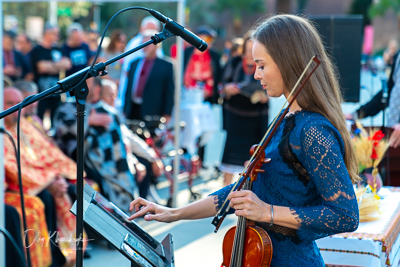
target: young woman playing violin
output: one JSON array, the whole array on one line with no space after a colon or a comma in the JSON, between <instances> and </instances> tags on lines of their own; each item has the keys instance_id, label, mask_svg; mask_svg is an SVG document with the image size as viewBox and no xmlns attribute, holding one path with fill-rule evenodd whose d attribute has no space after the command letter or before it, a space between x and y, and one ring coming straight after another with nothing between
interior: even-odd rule
<instances>
[{"instance_id":1,"label":"young woman playing violin","mask_svg":"<svg viewBox=\"0 0 400 267\"><path fill-rule=\"evenodd\" d=\"M341 232L351 232L357 229L359 220L358 207L352 184L358 180L358 169L349 134L346 128L344 116L341 109L341 94L334 66L326 54L319 35L311 23L304 18L292 15L276 15L264 21L257 26L252 36L254 41L253 56L257 66L254 76L259 81L270 97L279 97L283 95L287 98L310 59L317 53L320 60L320 64L298 95L264 150L266 158L271 158L270 162L262 165L263 173L259 173L250 190L241 190L231 191L233 185L227 186L203 199L184 207L171 209L155 204L143 199L135 199L129 207L136 212L130 219L144 216L145 220L155 220L165 222L171 222L184 219L197 219L214 216L227 197L232 213L252 221L267 232L272 242L273 252L271 266L325 266L315 241L317 239Z\"/></svg>"}]
</instances>

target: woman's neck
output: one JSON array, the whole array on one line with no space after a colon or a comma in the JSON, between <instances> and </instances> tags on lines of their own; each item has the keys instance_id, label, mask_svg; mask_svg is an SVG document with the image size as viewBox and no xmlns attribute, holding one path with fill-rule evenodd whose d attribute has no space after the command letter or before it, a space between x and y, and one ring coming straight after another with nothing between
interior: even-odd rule
<instances>
[{"instance_id":1,"label":"woman's neck","mask_svg":"<svg viewBox=\"0 0 400 267\"><path fill-rule=\"evenodd\" d=\"M294 100L290 108L288 113L294 113L298 111L301 111L302 109L298 104L296 100ZM290 101L289 99L288 101Z\"/></svg>"}]
</instances>

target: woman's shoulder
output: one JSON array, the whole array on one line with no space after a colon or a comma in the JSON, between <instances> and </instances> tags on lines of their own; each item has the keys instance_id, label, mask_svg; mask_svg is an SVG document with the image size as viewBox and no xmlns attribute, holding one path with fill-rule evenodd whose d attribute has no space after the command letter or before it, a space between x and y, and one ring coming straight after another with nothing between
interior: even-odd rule
<instances>
[{"instance_id":1,"label":"woman's shoulder","mask_svg":"<svg viewBox=\"0 0 400 267\"><path fill-rule=\"evenodd\" d=\"M328 130L328 131L333 133L338 134L339 132L326 117L321 114L316 112L306 111L302 111L299 115L300 116L296 116L296 125L298 125L300 130L304 133L306 133L312 131L317 131Z\"/></svg>"},{"instance_id":2,"label":"woman's shoulder","mask_svg":"<svg viewBox=\"0 0 400 267\"><path fill-rule=\"evenodd\" d=\"M319 113L310 111L303 110L299 112L298 121L299 121L305 124L310 124L314 125L323 124L328 124L332 125L328 119L326 117Z\"/></svg>"},{"instance_id":3,"label":"woman's shoulder","mask_svg":"<svg viewBox=\"0 0 400 267\"><path fill-rule=\"evenodd\" d=\"M343 147L344 143L343 139L339 131L326 117L321 114L314 112L304 111L296 122L297 130L301 140L307 140L311 142L318 141L318 143L330 144L334 143L338 143Z\"/></svg>"}]
</instances>

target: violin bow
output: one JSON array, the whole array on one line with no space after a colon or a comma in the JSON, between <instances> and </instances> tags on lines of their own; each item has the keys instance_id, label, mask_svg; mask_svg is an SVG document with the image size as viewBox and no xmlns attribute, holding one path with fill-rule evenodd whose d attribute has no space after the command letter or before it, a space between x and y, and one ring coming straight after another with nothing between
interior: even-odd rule
<instances>
[{"instance_id":1,"label":"violin bow","mask_svg":"<svg viewBox=\"0 0 400 267\"><path fill-rule=\"evenodd\" d=\"M280 114L287 103L289 103L285 110L281 115L276 117L273 121L259 144L263 145L258 145L255 151L247 163L244 169L239 178L235 183L230 192L241 189L245 181L249 176L257 162L261 158L261 154L258 152L265 150L266 146L270 141L275 132L288 112L290 107L294 101L297 97L301 90L320 64L321 63L317 55L314 55L310 60L305 68L294 86L285 102L281 108L278 114ZM216 227L214 231L216 234L228 212L230 208L228 204L228 199L226 198L214 218L212 224ZM299 87L301 81L310 67L313 62L317 63L305 79ZM295 89L299 86L298 90ZM242 178L242 180L239 185L239 183ZM264 142L265 138L267 140ZM279 120L277 120L279 116Z\"/></svg>"}]
</instances>

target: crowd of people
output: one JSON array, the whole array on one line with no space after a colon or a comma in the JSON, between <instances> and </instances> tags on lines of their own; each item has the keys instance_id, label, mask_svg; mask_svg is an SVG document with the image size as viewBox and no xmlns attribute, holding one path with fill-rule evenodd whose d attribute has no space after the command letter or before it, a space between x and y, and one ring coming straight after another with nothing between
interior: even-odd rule
<instances>
[{"instance_id":1,"label":"crowd of people","mask_svg":"<svg viewBox=\"0 0 400 267\"><path fill-rule=\"evenodd\" d=\"M228 40L221 54L212 47L218 33L208 26L200 26L193 31L210 45L204 54L185 42L183 81L174 81L176 44L167 53L160 45L150 45L108 66L106 76L91 78L86 81L89 92L86 105L85 132L85 181L127 213L136 212L131 218L142 216L147 220L172 221L213 216L227 196L237 215L256 221L271 237L274 248L273 266L286 266L289 262L322 267L322 260L314 240L333 233L355 230L358 224L358 211L352 184L359 179L345 120L372 116L385 107L381 105L382 92L352 114L343 115L340 104L341 98L337 80L331 63L314 28L304 18L288 15L279 15L269 19L242 37ZM37 234L48 239L50 246L31 245L32 266L61 266L75 261L74 242L60 242L53 233L65 238L74 236L76 218L68 211L75 199L77 132L74 97L55 94L23 109L21 124L21 157L23 188L29 229L35 230L27 235L32 241ZM176 82L183 84L183 90L202 89L204 101L216 105L222 104L223 127L227 135L220 169L223 173L225 187L202 200L180 209L173 210L160 206L150 189L164 172L164 163L155 150L124 124L126 120L145 120L150 117L164 117L167 124L171 119L174 103L174 91ZM92 31L86 33L80 23L71 23L66 30L67 39L60 43L58 26L45 23L41 40L34 42L24 33L3 32L4 110L19 103L25 98L54 86L59 80L92 64L97 47L92 42L99 36ZM321 66L295 102L266 152L273 162L262 166L266 172L253 186L253 191L236 192L229 194L234 175L242 171L251 146L260 142L268 127L269 115L269 97L289 96L290 91L308 60L315 52L321 56ZM12 143L5 138L5 180L6 226L23 250L20 222L21 211L17 168ZM160 30L161 24L151 16L142 20L139 33L128 41L128 35L119 28L111 32L108 43L101 51L98 61L105 61L148 40ZM399 57L392 51L387 55L387 62L393 66L389 82L389 123L394 129L392 145L396 147L400 143L399 100ZM16 139L17 113L4 118L5 129ZM7 254L7 266L18 266L22 263L10 250ZM197 154L204 160L204 146L199 146ZM284 39L280 32L288 32Z\"/></svg>"}]
</instances>

